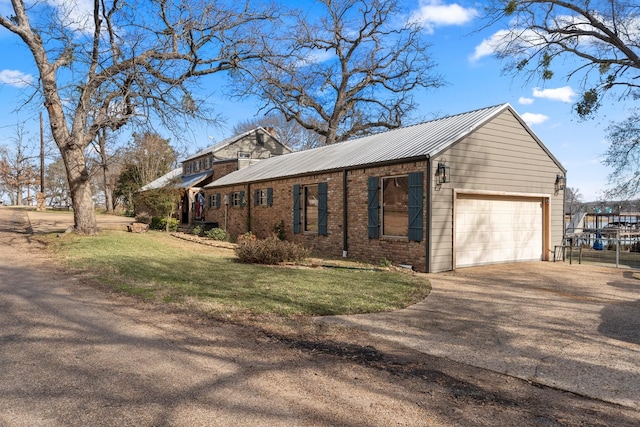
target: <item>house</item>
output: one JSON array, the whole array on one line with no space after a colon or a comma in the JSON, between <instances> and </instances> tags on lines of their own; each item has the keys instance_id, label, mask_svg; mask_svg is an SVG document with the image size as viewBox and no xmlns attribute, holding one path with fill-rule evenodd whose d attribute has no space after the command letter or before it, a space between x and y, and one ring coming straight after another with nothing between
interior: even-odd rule
<instances>
[{"instance_id":1,"label":"house","mask_svg":"<svg viewBox=\"0 0 640 427\"><path fill-rule=\"evenodd\" d=\"M216 222L234 236L250 231L263 238L278 226L284 229L286 239L300 243L321 255L329 257L345 257L378 263L384 260L407 265L421 272L441 272L461 267L493 263L550 259L554 245L561 244L563 237L564 187L566 171L509 104L502 104L315 149L272 158L217 179L203 188L209 205L204 213L207 221Z\"/></svg>"},{"instance_id":2,"label":"house","mask_svg":"<svg viewBox=\"0 0 640 427\"><path fill-rule=\"evenodd\" d=\"M180 167L142 187L140 191L162 188L168 185L177 185L184 190L178 211L180 223L191 224L204 221L204 209L205 201L201 187L236 170L241 169L259 161L274 156L291 153L291 149L279 141L273 129L259 127L254 129L221 141L183 160ZM145 211L147 207L137 204L136 209L137 213Z\"/></svg>"}]
</instances>

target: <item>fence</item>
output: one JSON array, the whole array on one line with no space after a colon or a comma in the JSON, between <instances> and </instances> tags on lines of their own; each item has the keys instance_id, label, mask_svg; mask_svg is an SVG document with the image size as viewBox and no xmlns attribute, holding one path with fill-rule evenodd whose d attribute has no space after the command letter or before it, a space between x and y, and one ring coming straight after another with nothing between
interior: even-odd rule
<instances>
[{"instance_id":1,"label":"fence","mask_svg":"<svg viewBox=\"0 0 640 427\"><path fill-rule=\"evenodd\" d=\"M563 245L554 247L554 261L564 260L572 263L577 262L586 262L613 265L617 267L640 269L640 230L628 227L621 227L615 228L611 227L600 229L585 229L579 232L570 234L565 237Z\"/></svg>"}]
</instances>

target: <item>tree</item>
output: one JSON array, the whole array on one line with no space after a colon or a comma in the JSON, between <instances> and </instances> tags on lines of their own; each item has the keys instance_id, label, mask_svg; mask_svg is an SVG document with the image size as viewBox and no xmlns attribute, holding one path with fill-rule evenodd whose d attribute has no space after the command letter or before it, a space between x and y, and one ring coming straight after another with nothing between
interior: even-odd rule
<instances>
[{"instance_id":1,"label":"tree","mask_svg":"<svg viewBox=\"0 0 640 427\"><path fill-rule=\"evenodd\" d=\"M262 117L254 119L248 119L234 125L233 134L239 134L254 129L257 127L270 128L274 129L279 141L295 151L300 151L321 146L322 140L319 134L303 127L299 123L294 120L288 120L281 114L277 113L273 113Z\"/></svg>"},{"instance_id":2,"label":"tree","mask_svg":"<svg viewBox=\"0 0 640 427\"><path fill-rule=\"evenodd\" d=\"M27 191L27 203L30 203L29 196L33 187L39 183L39 169L35 162L37 155L33 153L33 148L28 145L25 140L26 135L23 125L19 124L16 128L12 144L8 146L0 146L0 181L4 189L9 195L11 203L15 205L23 205L24 192Z\"/></svg>"},{"instance_id":3,"label":"tree","mask_svg":"<svg viewBox=\"0 0 640 427\"><path fill-rule=\"evenodd\" d=\"M47 112L52 135L64 161L74 209L74 229L77 233L92 234L97 231L90 178L85 150L102 129L117 130L135 121L148 122L155 119L168 126L177 126L184 117L207 119L203 103L192 96L195 80L202 76L236 69L249 60L257 58L253 48L253 39L259 35L259 22L271 18L271 11L253 12L249 10L249 1L245 4L222 0L195 2L186 0L143 2L129 2L122 0L93 0L90 13L83 13L75 2L33 2L26 5L24 0L12 0L12 17L0 16L0 25L18 37L31 54L38 72L37 88Z\"/></svg>"},{"instance_id":4,"label":"tree","mask_svg":"<svg viewBox=\"0 0 640 427\"><path fill-rule=\"evenodd\" d=\"M605 154L603 162L606 166L612 167L613 169L609 176L610 188L607 193L608 199L622 199L634 197L640 192L640 111L636 110L632 112L630 117L621 122L611 124L607 129L607 133L606 137L610 144Z\"/></svg>"},{"instance_id":5,"label":"tree","mask_svg":"<svg viewBox=\"0 0 640 427\"><path fill-rule=\"evenodd\" d=\"M593 115L601 104L604 94L615 88L620 88L620 97L637 96L640 85L638 80L640 68L640 33L638 29L640 6L639 2L612 0L583 0L575 1L553 0L496 0L487 8L489 24L504 21L510 22L507 30L496 33L491 43L498 57L507 61L507 69L514 72L524 72L545 80L553 79L557 65L566 66L566 58L573 64L565 74L568 79L577 77L582 85L582 94L575 106L576 113L583 118Z\"/></svg>"},{"instance_id":6,"label":"tree","mask_svg":"<svg viewBox=\"0 0 640 427\"><path fill-rule=\"evenodd\" d=\"M579 211L582 206L582 201L583 197L579 189L574 187L565 187L565 208L568 213L572 215Z\"/></svg>"},{"instance_id":7,"label":"tree","mask_svg":"<svg viewBox=\"0 0 640 427\"><path fill-rule=\"evenodd\" d=\"M96 180L104 195L105 207L108 213L113 213L115 208L114 190L117 184L118 178L121 171L121 157L118 149L112 152L109 148L108 130L105 128L99 130L96 139L91 144L96 156L94 161L97 167L95 169Z\"/></svg>"},{"instance_id":8,"label":"tree","mask_svg":"<svg viewBox=\"0 0 640 427\"><path fill-rule=\"evenodd\" d=\"M142 192L137 194L137 202L145 208L151 216L158 216L166 219L166 232L170 231L170 219L176 211L181 197L184 191L176 185L178 183L173 182L162 188Z\"/></svg>"},{"instance_id":9,"label":"tree","mask_svg":"<svg viewBox=\"0 0 640 427\"><path fill-rule=\"evenodd\" d=\"M400 12L397 0L317 0L325 13L317 19L300 11L293 13L291 26L264 39L262 59L254 68L245 69L236 74L236 90L242 95L252 94L260 98L267 113L278 110L288 121L295 120L303 127L320 135L326 145L379 130L399 127L415 108L412 92L417 89L440 87L443 83L442 78L432 73L433 65L428 55L422 29L418 23L409 21L400 22Z\"/></svg>"},{"instance_id":10,"label":"tree","mask_svg":"<svg viewBox=\"0 0 640 427\"><path fill-rule=\"evenodd\" d=\"M177 155L170 143L169 139L165 139L156 134L148 133L134 134L133 140L122 153L123 165L122 171L118 179L115 194L123 199L129 210L132 210L133 194L143 186L164 175L176 166Z\"/></svg>"},{"instance_id":11,"label":"tree","mask_svg":"<svg viewBox=\"0 0 640 427\"><path fill-rule=\"evenodd\" d=\"M47 165L45 172L45 194L50 206L54 206L67 207L71 205L71 199L63 160L59 158Z\"/></svg>"}]
</instances>

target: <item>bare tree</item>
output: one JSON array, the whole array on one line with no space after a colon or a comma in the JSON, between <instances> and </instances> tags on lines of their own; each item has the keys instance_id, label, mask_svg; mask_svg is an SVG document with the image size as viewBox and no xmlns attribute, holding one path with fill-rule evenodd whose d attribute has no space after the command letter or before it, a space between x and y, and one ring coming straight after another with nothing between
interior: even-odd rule
<instances>
[{"instance_id":1,"label":"bare tree","mask_svg":"<svg viewBox=\"0 0 640 427\"><path fill-rule=\"evenodd\" d=\"M233 129L233 134L239 134L259 127L274 129L279 141L295 151L300 151L321 146L322 140L319 134L303 127L299 123L294 120L287 120L281 113L273 113L260 118L248 119L236 124Z\"/></svg>"},{"instance_id":2,"label":"bare tree","mask_svg":"<svg viewBox=\"0 0 640 427\"><path fill-rule=\"evenodd\" d=\"M567 213L569 213L572 215L579 211L582 206L583 197L579 189L575 187L565 187L565 201Z\"/></svg>"},{"instance_id":3,"label":"bare tree","mask_svg":"<svg viewBox=\"0 0 640 427\"><path fill-rule=\"evenodd\" d=\"M236 69L247 60L255 58L252 39L258 35L258 22L271 18L270 12L251 12L248 3L214 0L204 2L185 0L148 2L116 0L94 0L90 11L82 11L76 2L29 2L27 7L25 0L12 0L12 17L0 16L0 25L19 37L32 56L38 71L38 89L48 114L52 135L64 161L74 209L74 228L77 233L93 234L97 230L92 198L92 191L85 150L102 129L117 130L135 120L148 122L155 118L165 124L178 126L184 116L207 119L202 102L195 98L192 83L200 76Z\"/></svg>"},{"instance_id":4,"label":"bare tree","mask_svg":"<svg viewBox=\"0 0 640 427\"><path fill-rule=\"evenodd\" d=\"M609 199L625 199L637 196L640 190L640 111L634 110L630 117L621 122L611 124L607 129L607 138L610 144L605 154L603 162L606 166L612 167L613 169L609 176L610 187L605 196Z\"/></svg>"},{"instance_id":5,"label":"bare tree","mask_svg":"<svg viewBox=\"0 0 640 427\"><path fill-rule=\"evenodd\" d=\"M108 129L104 128L99 130L96 140L92 141L91 146L94 152L94 160L96 167L95 173L90 174L96 177L97 185L103 193L106 211L112 214L115 208L115 200L113 196L115 188L117 184L119 174L122 168L122 159L120 150L110 148L114 144L110 144L109 138Z\"/></svg>"},{"instance_id":6,"label":"bare tree","mask_svg":"<svg viewBox=\"0 0 640 427\"><path fill-rule=\"evenodd\" d=\"M427 45L420 25L416 22L402 21L398 0L316 0L325 12L318 17L299 11L293 13L292 25L264 40L262 61L255 67L236 74L238 93L257 95L264 103L262 108L268 112L279 111L288 120L295 120L302 126L319 134L329 144L379 130L399 127L415 108L413 93L416 89L440 87L443 83L442 78L432 73L433 65L427 53Z\"/></svg>"},{"instance_id":7,"label":"bare tree","mask_svg":"<svg viewBox=\"0 0 640 427\"><path fill-rule=\"evenodd\" d=\"M71 205L71 200L64 163L60 157L47 165L45 173L45 194L50 206L59 207L67 207Z\"/></svg>"},{"instance_id":8,"label":"bare tree","mask_svg":"<svg viewBox=\"0 0 640 427\"><path fill-rule=\"evenodd\" d=\"M576 113L583 118L593 115L601 104L604 94L617 87L621 97L636 96L640 87L640 32L637 27L640 16L640 3L633 1L605 0L581 0L575 1L553 0L494 0L487 8L489 23L508 22L508 30L497 32L489 43L499 57L507 61L507 70L547 80L553 78L556 65L563 68L567 66L566 58L571 61L566 77L578 79L583 87L581 97L575 106Z\"/></svg>"},{"instance_id":9,"label":"bare tree","mask_svg":"<svg viewBox=\"0 0 640 427\"><path fill-rule=\"evenodd\" d=\"M27 204L30 204L30 195L35 186L39 183L39 169L36 163L38 155L32 145L31 147L26 140L26 133L22 124L17 124L15 131L15 135L12 139L12 144L5 146L0 146L0 182L10 198L11 203L17 205L23 205L25 192L27 193Z\"/></svg>"}]
</instances>

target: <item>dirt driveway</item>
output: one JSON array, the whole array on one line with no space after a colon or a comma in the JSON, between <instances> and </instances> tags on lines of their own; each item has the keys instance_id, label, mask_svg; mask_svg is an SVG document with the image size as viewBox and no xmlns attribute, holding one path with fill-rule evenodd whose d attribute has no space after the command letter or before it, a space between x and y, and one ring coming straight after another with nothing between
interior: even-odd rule
<instances>
[{"instance_id":1,"label":"dirt driveway","mask_svg":"<svg viewBox=\"0 0 640 427\"><path fill-rule=\"evenodd\" d=\"M81 276L67 275L27 231L27 220L23 212L0 207L0 426L240 426L445 426L640 426L640 411L550 388L442 357L431 356L392 341L353 329L298 319L285 325L266 319L260 324L241 325L195 317L185 313L166 312L162 307L101 290L99 286L86 284Z\"/></svg>"},{"instance_id":2,"label":"dirt driveway","mask_svg":"<svg viewBox=\"0 0 640 427\"><path fill-rule=\"evenodd\" d=\"M324 320L363 329L378 337L394 341L422 352L610 402L640 409L640 280L635 279L630 271L605 267L537 262L461 269L454 273L428 275L434 289L428 298L419 304L398 312L330 318Z\"/></svg>"}]
</instances>

